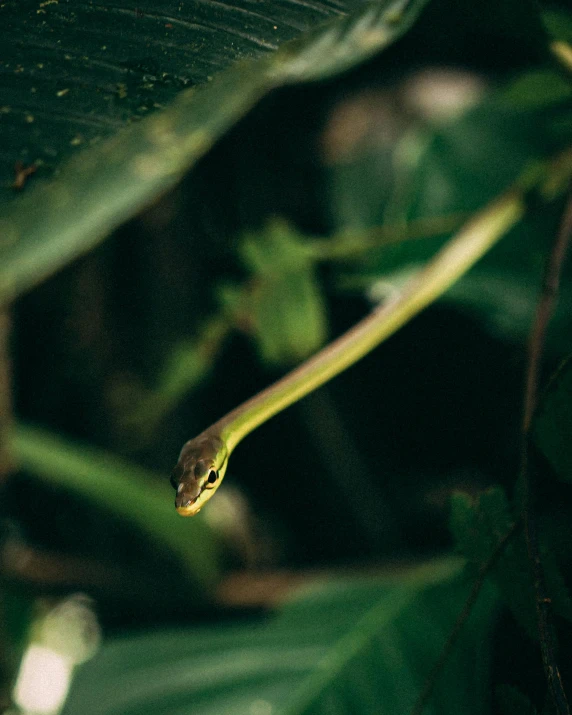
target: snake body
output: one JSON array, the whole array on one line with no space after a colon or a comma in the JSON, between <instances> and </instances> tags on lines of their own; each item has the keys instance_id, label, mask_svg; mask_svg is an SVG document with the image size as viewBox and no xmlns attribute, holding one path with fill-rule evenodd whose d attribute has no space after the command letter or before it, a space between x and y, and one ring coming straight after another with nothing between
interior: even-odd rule
<instances>
[{"instance_id":1,"label":"snake body","mask_svg":"<svg viewBox=\"0 0 572 715\"><path fill-rule=\"evenodd\" d=\"M248 434L275 415L334 377L364 356L439 297L520 219L525 209L522 190L513 189L494 201L478 213L420 270L411 278L399 294L382 305L348 331L290 373L236 408L184 445L170 481L177 492L175 502L177 511L184 516L192 516L198 513L204 504L215 494L225 475L230 455L238 443Z\"/></svg>"}]
</instances>

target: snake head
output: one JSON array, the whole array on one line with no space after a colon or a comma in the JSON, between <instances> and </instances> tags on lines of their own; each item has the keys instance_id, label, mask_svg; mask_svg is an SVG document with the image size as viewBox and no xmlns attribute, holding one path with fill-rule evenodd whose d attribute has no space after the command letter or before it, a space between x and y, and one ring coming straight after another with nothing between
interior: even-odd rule
<instances>
[{"instance_id":1,"label":"snake head","mask_svg":"<svg viewBox=\"0 0 572 715\"><path fill-rule=\"evenodd\" d=\"M184 516L194 516L213 495L223 479L226 470L228 459L228 452L224 442L217 437L207 436L200 436L184 444L178 462L171 475L171 483L176 491L175 505L178 513Z\"/></svg>"}]
</instances>

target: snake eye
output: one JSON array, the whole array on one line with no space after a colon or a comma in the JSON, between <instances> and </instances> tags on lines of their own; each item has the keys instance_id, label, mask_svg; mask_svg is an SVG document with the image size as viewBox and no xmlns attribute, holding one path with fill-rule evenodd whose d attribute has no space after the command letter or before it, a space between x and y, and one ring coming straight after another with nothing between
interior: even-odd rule
<instances>
[{"instance_id":1,"label":"snake eye","mask_svg":"<svg viewBox=\"0 0 572 715\"><path fill-rule=\"evenodd\" d=\"M216 470L212 469L209 472L208 477L205 483L205 487L208 488L213 488L214 485L218 479L219 474Z\"/></svg>"}]
</instances>

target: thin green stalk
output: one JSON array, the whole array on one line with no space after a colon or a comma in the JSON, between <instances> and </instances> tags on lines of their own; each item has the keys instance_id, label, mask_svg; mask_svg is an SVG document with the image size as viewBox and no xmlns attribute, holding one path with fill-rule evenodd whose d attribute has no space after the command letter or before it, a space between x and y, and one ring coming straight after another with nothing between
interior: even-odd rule
<instances>
[{"instance_id":1,"label":"thin green stalk","mask_svg":"<svg viewBox=\"0 0 572 715\"><path fill-rule=\"evenodd\" d=\"M358 361L438 298L516 224L525 213L527 191L536 187L547 196L562 190L562 180L568 181L572 172L572 149L563 152L548 165L536 166L510 189L477 213L405 286L400 294L389 300L347 332L289 374L233 410L183 446L171 480L176 490L175 507L182 516L194 516L216 492L226 473L229 457L236 445L247 435L276 414L307 395Z\"/></svg>"}]
</instances>

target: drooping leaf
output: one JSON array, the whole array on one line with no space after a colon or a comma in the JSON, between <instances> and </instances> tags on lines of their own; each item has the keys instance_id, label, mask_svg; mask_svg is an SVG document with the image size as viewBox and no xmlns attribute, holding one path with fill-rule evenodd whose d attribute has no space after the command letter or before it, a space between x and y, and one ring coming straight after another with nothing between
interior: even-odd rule
<instances>
[{"instance_id":1,"label":"drooping leaf","mask_svg":"<svg viewBox=\"0 0 572 715\"><path fill-rule=\"evenodd\" d=\"M324 78L347 69L368 58L400 36L413 22L425 0L396 0L384 3L359 4L352 14L324 25L321 29L267 57L232 65L212 82L170 96L166 108L74 157L60 172L57 179L11 203L0 214L0 301L10 300L96 244L112 230L174 184L213 143L267 92L285 84ZM84 24L91 18L95 39L109 29L115 52L122 36L109 23L119 16L135 27L130 37L137 37L137 7L117 8L112 13L82 5L82 21L72 57L80 56ZM186 53L193 44L203 71L192 81L201 82L212 72L212 57L204 70L203 47L209 44L210 28L196 18L196 7L189 7L189 16L180 24L174 20L182 6L175 6L167 19L178 31L192 32L181 39L181 47ZM250 9L224 7L227 13L214 24L223 28L224 41L215 43L215 57L225 46L231 48L217 64L217 71L229 66L236 58L232 40L243 17L250 17ZM40 29L40 48L61 48L51 27L77 26L78 18L72 1L50 8L51 23ZM90 71L106 69L107 39L86 61ZM11 2L0 7L0 19L7 16L11 47L19 3ZM78 93L86 81L89 94L97 94L98 85L92 76L78 79ZM262 19L263 31L272 34L275 22ZM248 32L246 42L250 50L261 45ZM147 55L147 42L132 51L139 57ZM290 16L297 34L313 25L302 25ZM344 15L349 8L336 8L324 14ZM25 64L35 81L39 68ZM135 90L136 104L140 102L139 93L148 91L141 86ZM109 89L110 78L103 80L103 92ZM312 19L324 17L319 6ZM221 13L220 6L213 4L213 14ZM160 76L160 62L151 64ZM29 13L36 13L31 4L24 6ZM161 19L151 12L153 24ZM117 73L117 57L111 74ZM28 107L20 97L18 106ZM81 110L89 115L89 104ZM126 50L126 62L133 60ZM199 37L193 32L199 24ZM70 139L63 133L65 144ZM298 3L294 7L308 9Z\"/></svg>"},{"instance_id":2,"label":"drooping leaf","mask_svg":"<svg viewBox=\"0 0 572 715\"><path fill-rule=\"evenodd\" d=\"M357 715L386 713L394 715L410 711L433 661L438 657L451 625L466 596L468 585L458 578L459 563L445 562L416 569L409 575L387 579L333 579L306 589L276 616L261 622L152 633L111 640L92 661L81 668L63 715L120 713L124 715L232 713L238 715L259 711L286 714L351 712ZM438 684L428 712L442 715L488 713L488 650L486 640L495 606L494 589L484 589L464 635Z\"/></svg>"},{"instance_id":3,"label":"drooping leaf","mask_svg":"<svg viewBox=\"0 0 572 715\"><path fill-rule=\"evenodd\" d=\"M121 127L171 102L182 89L208 83L214 75L237 61L262 57L321 23L348 13L352 8L352 2L316 3L311 6L265 2L254 9L247 3L239 1L221 6L214 3L178 3L167 0L148 6L123 0L113 6L86 5L68 0L39 6L28 0L13 2L9 0L0 7L0 44L3 48L2 123L4 129L0 143L3 201L7 200L11 168L17 159L38 162L41 175L49 175L64 157L101 138L112 135Z\"/></svg>"}]
</instances>

